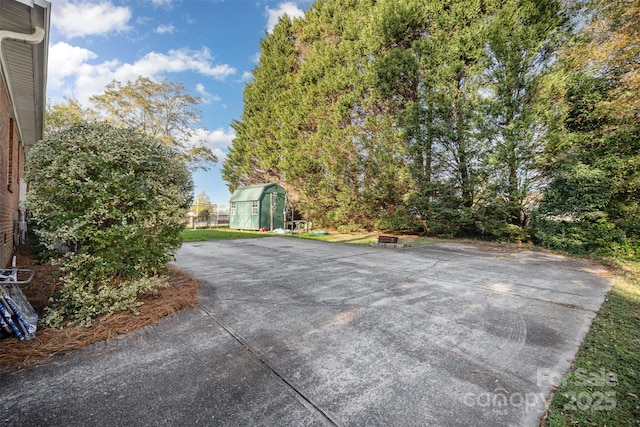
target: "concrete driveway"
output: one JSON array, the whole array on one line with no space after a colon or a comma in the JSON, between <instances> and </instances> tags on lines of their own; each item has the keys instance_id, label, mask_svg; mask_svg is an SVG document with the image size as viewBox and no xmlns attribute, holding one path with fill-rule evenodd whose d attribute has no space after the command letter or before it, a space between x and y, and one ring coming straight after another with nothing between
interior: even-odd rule
<instances>
[{"instance_id":1,"label":"concrete driveway","mask_svg":"<svg viewBox=\"0 0 640 427\"><path fill-rule=\"evenodd\" d=\"M19 373L0 374L0 407L5 425L179 425L270 426L333 425L356 426L538 426L550 392L568 368L612 282L599 267L560 256L529 252L506 253L482 251L471 244L445 243L410 249L383 249L279 237L184 244L175 263L202 281L200 306L119 340L113 340Z\"/></svg>"}]
</instances>

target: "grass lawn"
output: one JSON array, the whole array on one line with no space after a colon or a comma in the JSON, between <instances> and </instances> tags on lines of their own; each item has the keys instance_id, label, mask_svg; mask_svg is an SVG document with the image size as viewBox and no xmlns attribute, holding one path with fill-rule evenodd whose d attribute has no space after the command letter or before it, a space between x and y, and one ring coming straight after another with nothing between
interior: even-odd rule
<instances>
[{"instance_id":1,"label":"grass lawn","mask_svg":"<svg viewBox=\"0 0 640 427\"><path fill-rule=\"evenodd\" d=\"M376 242L380 233L359 233L345 234L333 232L326 234L300 233L292 234L276 234L269 232L243 231L233 230L225 227L202 229L186 229L181 232L182 239L186 242L226 239L256 238L261 237L276 236L298 238L331 242L335 242L366 245ZM399 242L407 244L409 246L420 246L440 241L437 239L423 237L412 235L399 235Z\"/></svg>"},{"instance_id":2,"label":"grass lawn","mask_svg":"<svg viewBox=\"0 0 640 427\"><path fill-rule=\"evenodd\" d=\"M228 228L212 228L210 229L186 229L181 232L181 237L185 242L202 241L210 240L229 239L258 238L261 237L273 236L272 233L249 231L232 230Z\"/></svg>"},{"instance_id":3,"label":"grass lawn","mask_svg":"<svg viewBox=\"0 0 640 427\"><path fill-rule=\"evenodd\" d=\"M545 424L550 427L571 426L640 426L640 262L632 265L617 266L613 268L616 281L608 295L592 325L590 330L577 355L570 371L563 380L561 385L554 393Z\"/></svg>"},{"instance_id":4,"label":"grass lawn","mask_svg":"<svg viewBox=\"0 0 640 427\"><path fill-rule=\"evenodd\" d=\"M377 237L377 234L371 233L363 233L343 234L335 232L331 232L325 235L320 234L320 235L309 233L301 233L289 235L290 237L331 242L336 242L356 244L363 244L365 245L376 241Z\"/></svg>"},{"instance_id":5,"label":"grass lawn","mask_svg":"<svg viewBox=\"0 0 640 427\"><path fill-rule=\"evenodd\" d=\"M378 235L383 233L374 232L376 233L357 233L349 234L331 233L327 235L299 234L291 235L293 237L331 242L336 242L367 245L377 242ZM413 235L396 235L400 244L406 244L411 247L420 246L437 242L441 240Z\"/></svg>"}]
</instances>

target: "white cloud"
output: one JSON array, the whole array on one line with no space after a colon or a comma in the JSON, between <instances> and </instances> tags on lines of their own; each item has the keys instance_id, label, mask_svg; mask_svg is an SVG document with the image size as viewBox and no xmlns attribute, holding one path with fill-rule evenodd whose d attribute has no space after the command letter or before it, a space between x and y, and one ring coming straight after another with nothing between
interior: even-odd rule
<instances>
[{"instance_id":1,"label":"white cloud","mask_svg":"<svg viewBox=\"0 0 640 427\"><path fill-rule=\"evenodd\" d=\"M63 42L50 46L48 84L49 88L58 93L60 98L65 95L72 95L82 103L86 103L91 95L102 93L106 84L115 79L124 83L128 81L134 81L138 76L159 77L167 73L177 73L189 71L219 80L223 80L236 72L234 68L226 64L213 65L213 57L207 47L197 51L185 48L170 50L165 53L151 52L132 63L122 63L116 59L104 61L97 64L90 62L98 57L95 53L87 49L72 46Z\"/></svg>"},{"instance_id":2,"label":"white cloud","mask_svg":"<svg viewBox=\"0 0 640 427\"><path fill-rule=\"evenodd\" d=\"M195 143L204 143L213 148L222 148L226 149L231 146L233 140L236 136L235 131L232 129L225 130L224 128L219 128L215 130L211 131L204 128L197 128L194 133L191 140Z\"/></svg>"},{"instance_id":3,"label":"white cloud","mask_svg":"<svg viewBox=\"0 0 640 427\"><path fill-rule=\"evenodd\" d=\"M217 102L221 100L219 96L211 94L212 93L207 92L205 87L202 83L198 83L196 86L196 91L199 95L201 98L203 103L205 104L209 104L212 102Z\"/></svg>"},{"instance_id":4,"label":"white cloud","mask_svg":"<svg viewBox=\"0 0 640 427\"><path fill-rule=\"evenodd\" d=\"M304 11L297 6L294 2L284 2L279 5L277 9L270 9L267 5L266 9L267 21L267 32L271 33L280 18L281 17L286 14L292 19L295 18L299 18L304 16Z\"/></svg>"},{"instance_id":5,"label":"white cloud","mask_svg":"<svg viewBox=\"0 0 640 427\"><path fill-rule=\"evenodd\" d=\"M216 65L212 65L211 62L214 58L206 47L198 51L185 48L169 50L166 54L164 53L150 52L143 57L132 64L124 64L117 72L127 75L131 74L136 75L148 75L153 76L164 72L175 73L187 71L194 71L198 73L218 80L222 80L236 72L236 69L226 64Z\"/></svg>"},{"instance_id":6,"label":"white cloud","mask_svg":"<svg viewBox=\"0 0 640 427\"><path fill-rule=\"evenodd\" d=\"M153 18L149 16L137 16L135 20L135 23L138 25L142 26L147 24L152 21L153 21Z\"/></svg>"},{"instance_id":7,"label":"white cloud","mask_svg":"<svg viewBox=\"0 0 640 427\"><path fill-rule=\"evenodd\" d=\"M203 128L199 128L194 131L190 141L191 145L204 145L210 148L218 158L220 165L224 160L228 149L231 145L233 140L236 136L235 132L231 129L226 130L221 128L211 131Z\"/></svg>"},{"instance_id":8,"label":"white cloud","mask_svg":"<svg viewBox=\"0 0 640 427\"><path fill-rule=\"evenodd\" d=\"M70 45L64 42L59 42L49 47L49 59L47 84L50 89L60 89L63 85L65 78L73 75L79 72L80 68L88 61L98 57L95 53L87 49Z\"/></svg>"},{"instance_id":9,"label":"white cloud","mask_svg":"<svg viewBox=\"0 0 640 427\"><path fill-rule=\"evenodd\" d=\"M165 7L170 8L172 5L173 7L173 0L151 0L151 3L156 7Z\"/></svg>"},{"instance_id":10,"label":"white cloud","mask_svg":"<svg viewBox=\"0 0 640 427\"><path fill-rule=\"evenodd\" d=\"M131 18L132 14L131 10L127 7L117 6L108 1L97 2L60 0L55 2L52 8L52 17L51 22L53 27L60 31L63 35L69 38L93 35L105 35L114 32L122 32L130 29L128 23Z\"/></svg>"},{"instance_id":11,"label":"white cloud","mask_svg":"<svg viewBox=\"0 0 640 427\"><path fill-rule=\"evenodd\" d=\"M186 14L183 18L187 24L194 24L196 21L196 19L192 18L191 17L189 14Z\"/></svg>"},{"instance_id":12,"label":"white cloud","mask_svg":"<svg viewBox=\"0 0 640 427\"><path fill-rule=\"evenodd\" d=\"M245 83L253 80L253 76L252 72L246 71L242 74L240 81L241 82L245 82Z\"/></svg>"},{"instance_id":13,"label":"white cloud","mask_svg":"<svg viewBox=\"0 0 640 427\"><path fill-rule=\"evenodd\" d=\"M174 25L170 24L161 24L153 31L158 34L171 34L176 33L177 29Z\"/></svg>"}]
</instances>

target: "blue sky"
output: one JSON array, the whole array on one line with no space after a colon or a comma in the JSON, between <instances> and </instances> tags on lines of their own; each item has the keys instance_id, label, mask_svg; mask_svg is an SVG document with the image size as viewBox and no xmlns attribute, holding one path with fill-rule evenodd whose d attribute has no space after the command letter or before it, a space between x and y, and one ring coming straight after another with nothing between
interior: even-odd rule
<instances>
[{"instance_id":1,"label":"blue sky","mask_svg":"<svg viewBox=\"0 0 640 427\"><path fill-rule=\"evenodd\" d=\"M227 205L230 195L220 175L221 166L234 135L229 123L241 116L243 107L242 98L245 83L251 79L251 71L257 64L259 53L259 42L284 13L292 17L302 16L310 4L310 0L285 1L255 0L143 0L118 1L88 0L51 0L52 7L47 90L48 103L62 103L65 96L75 98L87 107L89 96L103 92L105 85L116 79L124 83L135 80L139 75L182 83L189 92L202 98L202 102L198 107L204 116L197 131L197 139L206 141L221 160L210 171L193 173L197 194L204 191L214 204Z\"/></svg>"}]
</instances>

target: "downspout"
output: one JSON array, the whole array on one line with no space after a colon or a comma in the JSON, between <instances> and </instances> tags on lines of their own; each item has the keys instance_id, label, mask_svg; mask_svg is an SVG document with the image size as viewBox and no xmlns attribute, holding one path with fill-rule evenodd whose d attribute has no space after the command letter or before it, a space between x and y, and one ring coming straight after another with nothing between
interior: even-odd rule
<instances>
[{"instance_id":1,"label":"downspout","mask_svg":"<svg viewBox=\"0 0 640 427\"><path fill-rule=\"evenodd\" d=\"M9 93L9 99L12 105L12 109L16 108L14 103L15 97L13 91L10 77L2 46L5 39L20 42L24 42L30 44L39 44L44 40L45 34L45 30L40 27L35 27L35 31L31 34L21 33L5 30L0 30L0 67L4 70L4 74L7 85L7 89ZM18 129L21 133L21 127L18 114L13 110Z\"/></svg>"},{"instance_id":2,"label":"downspout","mask_svg":"<svg viewBox=\"0 0 640 427\"><path fill-rule=\"evenodd\" d=\"M6 39L12 39L15 41L20 41L25 42L31 44L37 44L43 41L45 33L44 29L39 27L35 27L34 33L30 34L25 33L21 33L5 30L0 30L0 42Z\"/></svg>"}]
</instances>

